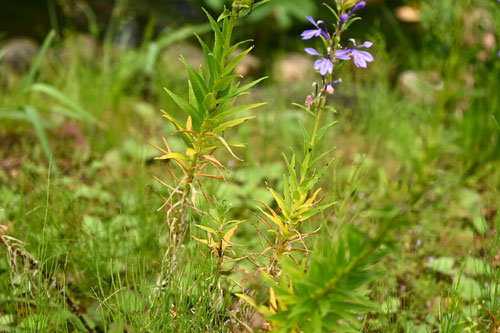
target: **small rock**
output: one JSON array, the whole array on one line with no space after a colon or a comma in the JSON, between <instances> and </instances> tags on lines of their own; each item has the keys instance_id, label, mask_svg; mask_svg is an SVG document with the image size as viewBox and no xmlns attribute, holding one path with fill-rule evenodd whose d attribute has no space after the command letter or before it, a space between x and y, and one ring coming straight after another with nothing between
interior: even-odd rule
<instances>
[{"instance_id":1,"label":"small rock","mask_svg":"<svg viewBox=\"0 0 500 333\"><path fill-rule=\"evenodd\" d=\"M430 75L426 75L423 73L417 72L410 70L402 72L399 78L399 87L401 92L406 95L410 98L414 100L419 100L423 101L427 103L432 103L434 99L435 92L442 89L442 85L441 81L436 78L432 78Z\"/></svg>"},{"instance_id":2,"label":"small rock","mask_svg":"<svg viewBox=\"0 0 500 333\"><path fill-rule=\"evenodd\" d=\"M235 70L235 74L237 75L241 75L244 77L255 77L258 73L261 68L261 62L257 57L250 54L247 54L237 66ZM234 55L237 56L237 54Z\"/></svg>"},{"instance_id":3,"label":"small rock","mask_svg":"<svg viewBox=\"0 0 500 333\"><path fill-rule=\"evenodd\" d=\"M307 78L314 72L312 59L304 55L296 53L286 55L283 59L276 62L273 70L274 78L281 82L292 82L296 81L300 82Z\"/></svg>"},{"instance_id":4,"label":"small rock","mask_svg":"<svg viewBox=\"0 0 500 333\"><path fill-rule=\"evenodd\" d=\"M38 44L33 40L29 38L19 37L21 38L14 38L7 41L3 46L2 51L5 52L4 59L11 68L15 71L20 72L24 72L28 70L30 66L32 61L36 56L38 54L39 48Z\"/></svg>"},{"instance_id":5,"label":"small rock","mask_svg":"<svg viewBox=\"0 0 500 333\"><path fill-rule=\"evenodd\" d=\"M490 52L494 50L496 47L496 40L495 33L491 31L489 31L485 33L483 37L483 45L486 51Z\"/></svg>"},{"instance_id":6,"label":"small rock","mask_svg":"<svg viewBox=\"0 0 500 333\"><path fill-rule=\"evenodd\" d=\"M75 54L85 60L94 60L98 56L99 50L98 44L93 36L86 34L79 34L65 40L63 48L60 54L61 59L65 62L69 60L72 55Z\"/></svg>"},{"instance_id":7,"label":"small rock","mask_svg":"<svg viewBox=\"0 0 500 333\"><path fill-rule=\"evenodd\" d=\"M411 23L416 23L420 22L421 18L420 10L409 6L402 6L397 8L396 9L395 14L398 19L404 22Z\"/></svg>"}]
</instances>

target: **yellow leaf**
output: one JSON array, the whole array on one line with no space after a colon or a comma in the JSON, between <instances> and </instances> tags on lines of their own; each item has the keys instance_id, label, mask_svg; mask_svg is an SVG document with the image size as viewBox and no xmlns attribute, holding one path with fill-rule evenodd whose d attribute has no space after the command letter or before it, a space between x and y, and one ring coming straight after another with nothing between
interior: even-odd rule
<instances>
[{"instance_id":1,"label":"yellow leaf","mask_svg":"<svg viewBox=\"0 0 500 333\"><path fill-rule=\"evenodd\" d=\"M188 165L184 162L182 161L188 159L188 157L179 153L169 153L155 158L155 160L167 160L172 159L176 161L179 165L181 165L184 170L188 170L189 169Z\"/></svg>"},{"instance_id":2,"label":"yellow leaf","mask_svg":"<svg viewBox=\"0 0 500 333\"><path fill-rule=\"evenodd\" d=\"M236 225L232 228L224 235L222 244L222 251L224 251L229 244L231 239L238 227L238 225Z\"/></svg>"},{"instance_id":3,"label":"yellow leaf","mask_svg":"<svg viewBox=\"0 0 500 333\"><path fill-rule=\"evenodd\" d=\"M283 200L272 188L268 187L268 189L271 193L279 206L283 214L286 219L289 219L290 217L285 206L285 204Z\"/></svg>"},{"instance_id":4,"label":"yellow leaf","mask_svg":"<svg viewBox=\"0 0 500 333\"><path fill-rule=\"evenodd\" d=\"M188 159L187 156L184 155L179 153L170 153L163 155L154 159L160 160L173 159L182 160L186 160Z\"/></svg>"},{"instance_id":5,"label":"yellow leaf","mask_svg":"<svg viewBox=\"0 0 500 333\"><path fill-rule=\"evenodd\" d=\"M215 133L217 133L223 131L228 128L233 127L242 123L248 120L255 118L255 116L252 116L248 117L231 120L220 125L216 127L213 131Z\"/></svg>"},{"instance_id":6,"label":"yellow leaf","mask_svg":"<svg viewBox=\"0 0 500 333\"><path fill-rule=\"evenodd\" d=\"M188 118L186 124L186 130L191 131L192 131L192 120L191 116L188 116Z\"/></svg>"},{"instance_id":7,"label":"yellow leaf","mask_svg":"<svg viewBox=\"0 0 500 333\"><path fill-rule=\"evenodd\" d=\"M244 300L261 313L265 316L270 316L274 313L272 311L265 306L263 305L258 305L252 298L247 295L238 293L236 296L241 298Z\"/></svg>"},{"instance_id":8,"label":"yellow leaf","mask_svg":"<svg viewBox=\"0 0 500 333\"><path fill-rule=\"evenodd\" d=\"M165 114L161 115L166 118L172 122L179 130L185 130L184 126L174 118L168 114L164 111L163 110L161 111Z\"/></svg>"},{"instance_id":9,"label":"yellow leaf","mask_svg":"<svg viewBox=\"0 0 500 333\"><path fill-rule=\"evenodd\" d=\"M193 149L188 147L186 150L186 156L190 157L191 156L195 155L196 153L197 152Z\"/></svg>"},{"instance_id":10,"label":"yellow leaf","mask_svg":"<svg viewBox=\"0 0 500 333\"><path fill-rule=\"evenodd\" d=\"M273 313L276 313L278 309L277 301L275 292L274 292L273 288L270 288L270 300L269 302L271 306L270 309Z\"/></svg>"},{"instance_id":11,"label":"yellow leaf","mask_svg":"<svg viewBox=\"0 0 500 333\"><path fill-rule=\"evenodd\" d=\"M192 238L201 243L208 245L208 241L203 239L200 239L194 236L191 236Z\"/></svg>"},{"instance_id":12,"label":"yellow leaf","mask_svg":"<svg viewBox=\"0 0 500 333\"><path fill-rule=\"evenodd\" d=\"M321 190L321 188L319 188L312 196L312 197L307 200L304 204L309 207L313 205L314 204L314 200L315 200L318 194Z\"/></svg>"},{"instance_id":13,"label":"yellow leaf","mask_svg":"<svg viewBox=\"0 0 500 333\"><path fill-rule=\"evenodd\" d=\"M272 209L271 210L273 213L273 215L271 215L267 213L260 207L257 208L266 216L266 217L277 225L281 233L284 234L286 231L285 227L280 218L276 215Z\"/></svg>"}]
</instances>

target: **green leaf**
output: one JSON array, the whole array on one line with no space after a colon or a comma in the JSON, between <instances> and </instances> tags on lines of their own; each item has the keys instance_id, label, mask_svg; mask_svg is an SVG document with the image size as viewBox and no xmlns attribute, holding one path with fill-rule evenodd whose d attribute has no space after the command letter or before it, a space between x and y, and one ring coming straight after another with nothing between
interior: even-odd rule
<instances>
[{"instance_id":1,"label":"green leaf","mask_svg":"<svg viewBox=\"0 0 500 333\"><path fill-rule=\"evenodd\" d=\"M97 118L87 111L80 105L64 94L59 90L51 85L46 84L42 83L36 83L30 87L30 91L39 92L47 95L55 99L62 104L68 108L70 112L63 113L64 115L72 117L72 118L103 126L103 125Z\"/></svg>"},{"instance_id":2,"label":"green leaf","mask_svg":"<svg viewBox=\"0 0 500 333\"><path fill-rule=\"evenodd\" d=\"M455 259L451 257L440 257L442 258L435 259L429 262L428 262L426 266L437 272L448 275L455 275L459 272L457 270L453 268L453 267L455 263Z\"/></svg>"},{"instance_id":3,"label":"green leaf","mask_svg":"<svg viewBox=\"0 0 500 333\"><path fill-rule=\"evenodd\" d=\"M457 289L460 296L464 299L468 301L478 300L481 296L481 288L478 282L470 278L464 277L460 277L460 279L456 281L457 285Z\"/></svg>"},{"instance_id":4,"label":"green leaf","mask_svg":"<svg viewBox=\"0 0 500 333\"><path fill-rule=\"evenodd\" d=\"M40 66L41 62L48 50L52 42L56 35L56 32L53 30L51 30L45 39L40 50L38 54L34 60L30 68L28 73L25 78L17 95L19 97L28 91L29 88L33 82Z\"/></svg>"},{"instance_id":5,"label":"green leaf","mask_svg":"<svg viewBox=\"0 0 500 333\"><path fill-rule=\"evenodd\" d=\"M200 116L197 109L196 109L190 104L185 100L166 88L164 88L165 90L176 103L179 107L191 116L193 120L193 124L194 128L198 131L201 124L201 114Z\"/></svg>"},{"instance_id":6,"label":"green leaf","mask_svg":"<svg viewBox=\"0 0 500 333\"><path fill-rule=\"evenodd\" d=\"M19 110L2 110L4 109L0 110L0 119L5 119L23 121L30 121L29 117L27 116L26 112Z\"/></svg>"},{"instance_id":7,"label":"green leaf","mask_svg":"<svg viewBox=\"0 0 500 333\"><path fill-rule=\"evenodd\" d=\"M208 93L208 89L204 82L202 77L189 65L183 56L179 58L186 68L187 69L190 81L199 106L203 103L204 96Z\"/></svg>"},{"instance_id":8,"label":"green leaf","mask_svg":"<svg viewBox=\"0 0 500 333\"><path fill-rule=\"evenodd\" d=\"M323 3L324 7L325 5L335 17L337 22L338 20L339 22L339 18L336 10L335 10L327 4L325 3Z\"/></svg>"},{"instance_id":9,"label":"green leaf","mask_svg":"<svg viewBox=\"0 0 500 333\"><path fill-rule=\"evenodd\" d=\"M222 33L217 23L208 12L204 9L203 10L209 20L210 24L215 35L214 50L213 52L216 60L220 62L222 55L222 50L221 46L224 41L224 38Z\"/></svg>"},{"instance_id":10,"label":"green leaf","mask_svg":"<svg viewBox=\"0 0 500 333\"><path fill-rule=\"evenodd\" d=\"M385 302L381 304L380 310L381 308L382 313L386 314L390 314L397 313L399 310L401 303L400 299L396 297L390 297L384 301Z\"/></svg>"},{"instance_id":11,"label":"green leaf","mask_svg":"<svg viewBox=\"0 0 500 333\"><path fill-rule=\"evenodd\" d=\"M235 107L214 116L214 119L226 119L235 115L239 113L253 109L268 104L264 102L263 103L259 103L244 105Z\"/></svg>"},{"instance_id":12,"label":"green leaf","mask_svg":"<svg viewBox=\"0 0 500 333\"><path fill-rule=\"evenodd\" d=\"M479 234L484 235L488 230L488 224L487 222L482 215L478 214L477 214L472 217L472 223L474 227Z\"/></svg>"},{"instance_id":13,"label":"green leaf","mask_svg":"<svg viewBox=\"0 0 500 333\"><path fill-rule=\"evenodd\" d=\"M216 133L216 134L221 132L228 128L230 128L238 125L248 120L255 118L255 116L249 116L251 117L247 117L231 120L220 125L215 128L214 128L213 132Z\"/></svg>"},{"instance_id":14,"label":"green leaf","mask_svg":"<svg viewBox=\"0 0 500 333\"><path fill-rule=\"evenodd\" d=\"M475 276L479 276L488 275L493 273L493 269L492 268L485 260L478 258L468 257L465 262L464 265L464 273L468 275Z\"/></svg>"},{"instance_id":15,"label":"green leaf","mask_svg":"<svg viewBox=\"0 0 500 333\"><path fill-rule=\"evenodd\" d=\"M314 118L316 118L316 115L311 110L304 106L300 104L296 103L292 103L292 105L293 105L300 108L306 112L306 113L310 115Z\"/></svg>"},{"instance_id":16,"label":"green leaf","mask_svg":"<svg viewBox=\"0 0 500 333\"><path fill-rule=\"evenodd\" d=\"M224 67L223 76L225 76L231 74L236 67L242 60L253 48L253 46L249 48L241 53L237 56L231 61L227 64L225 68Z\"/></svg>"},{"instance_id":17,"label":"green leaf","mask_svg":"<svg viewBox=\"0 0 500 333\"><path fill-rule=\"evenodd\" d=\"M256 85L262 81L268 78L268 76L265 76L250 83L245 85L242 87L236 90L233 95L235 97L241 95L241 93L242 93Z\"/></svg>"},{"instance_id":18,"label":"green leaf","mask_svg":"<svg viewBox=\"0 0 500 333\"><path fill-rule=\"evenodd\" d=\"M247 40L241 41L237 43L227 50L225 54L224 53L224 57L228 57L240 46L246 43L253 42L253 39L249 39Z\"/></svg>"},{"instance_id":19,"label":"green leaf","mask_svg":"<svg viewBox=\"0 0 500 333\"><path fill-rule=\"evenodd\" d=\"M212 111L217 107L217 103L213 93L212 92L207 94L206 95L203 101L203 106L208 112Z\"/></svg>"},{"instance_id":20,"label":"green leaf","mask_svg":"<svg viewBox=\"0 0 500 333\"><path fill-rule=\"evenodd\" d=\"M214 91L223 91L230 87L231 83L237 79L238 78L243 78L239 75L229 75L220 78L216 80L214 85L213 88Z\"/></svg>"},{"instance_id":21,"label":"green leaf","mask_svg":"<svg viewBox=\"0 0 500 333\"><path fill-rule=\"evenodd\" d=\"M52 153L47 135L46 134L45 127L42 120L39 115L38 111L34 108L30 106L24 106L24 110L28 118L32 124L34 128L40 142L42 149L45 154L48 161L52 160ZM56 171L57 169L56 165L54 162L53 166Z\"/></svg>"},{"instance_id":22,"label":"green leaf","mask_svg":"<svg viewBox=\"0 0 500 333\"><path fill-rule=\"evenodd\" d=\"M200 225L196 224L198 225L194 225L197 227L212 234L217 235L217 231L216 230L206 226Z\"/></svg>"},{"instance_id":23,"label":"green leaf","mask_svg":"<svg viewBox=\"0 0 500 333\"><path fill-rule=\"evenodd\" d=\"M332 126L337 123L337 121L333 121L325 125L319 129L316 138L316 142L319 142L322 138L328 129Z\"/></svg>"},{"instance_id":24,"label":"green leaf","mask_svg":"<svg viewBox=\"0 0 500 333\"><path fill-rule=\"evenodd\" d=\"M209 76L210 86L213 85L213 81L217 78L222 70L219 63L215 59L214 55L206 44L197 33L195 35L203 49L205 61L207 62L209 71Z\"/></svg>"}]
</instances>

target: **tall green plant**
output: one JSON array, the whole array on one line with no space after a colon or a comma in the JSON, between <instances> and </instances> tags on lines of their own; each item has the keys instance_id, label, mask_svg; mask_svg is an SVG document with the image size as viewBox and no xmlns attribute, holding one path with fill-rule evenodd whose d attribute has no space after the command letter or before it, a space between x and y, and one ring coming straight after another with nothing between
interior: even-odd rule
<instances>
[{"instance_id":1,"label":"tall green plant","mask_svg":"<svg viewBox=\"0 0 500 333\"><path fill-rule=\"evenodd\" d=\"M253 45L237 55L237 49L251 41L243 41L232 44L231 37L236 21L246 15L259 4L252 4L252 1L235 1L230 9L225 9L217 20L206 13L214 34L214 44L210 48L201 37L196 35L204 53L204 65L198 69L191 67L181 55L180 59L185 66L189 76L188 88L190 96L186 99L165 88L165 90L187 116L187 121L175 117L175 112L164 112L164 117L171 121L178 130L174 133L182 137L186 151L180 152L173 151L164 137L165 148L157 148L164 154L156 159L171 162L165 164L173 180L173 185L161 182L169 191L168 195L164 196L167 221L169 228L168 248L166 258L171 270L176 266L178 249L183 242L189 223L189 212L199 210L195 202L200 195L205 198L207 202L211 201L203 184L203 179L224 179L227 170L214 154L220 147L225 148L230 155L239 160L233 151L233 147L240 147L244 144L229 142L224 138L224 132L255 117L253 116L234 118L242 113L265 104L259 103L244 105L235 105L237 98L244 94L248 94L248 90L266 78L262 78L241 86L241 76L235 74L236 67L251 50ZM172 165L178 166L177 172Z\"/></svg>"},{"instance_id":2,"label":"tall green plant","mask_svg":"<svg viewBox=\"0 0 500 333\"><path fill-rule=\"evenodd\" d=\"M355 40L350 39L351 46L342 47L342 35L353 22L359 19L354 13L366 6L366 2L334 1L334 8L324 4L337 19L332 32L324 22L316 21L311 17L307 17L315 29L303 31L302 40L320 39L323 51L312 48L304 49L308 54L319 57L313 68L320 73L320 81L314 83L315 90L308 96L304 105L295 104L314 119L313 129L309 131L301 124L304 140L302 156L293 153L291 159L285 158L289 174L284 176L282 193L268 186L275 201L276 209L262 202L260 219L268 228L268 236L259 230L262 239L267 242L266 247L261 253L247 255L271 283L269 290L269 306L260 305L248 294L237 295L264 314L277 332L297 332L348 331L356 326L357 314L371 309L371 304L359 289L378 276L371 268L384 254L379 248L385 241L386 230L382 232L372 241L359 231L349 229L337 240L334 246L325 248L309 258L311 251L306 242L307 238L319 232L321 227L312 232L305 232L302 226L333 205L335 202L324 202L317 184L331 163L330 150L318 154L318 144L335 122L325 122L325 112L336 111L326 102L335 92L334 86L342 81L335 77L338 66L352 59L357 67L366 68L368 62L375 60L371 54L360 49L372 47L373 43L368 42L358 45ZM328 162L321 163L326 157Z\"/></svg>"}]
</instances>

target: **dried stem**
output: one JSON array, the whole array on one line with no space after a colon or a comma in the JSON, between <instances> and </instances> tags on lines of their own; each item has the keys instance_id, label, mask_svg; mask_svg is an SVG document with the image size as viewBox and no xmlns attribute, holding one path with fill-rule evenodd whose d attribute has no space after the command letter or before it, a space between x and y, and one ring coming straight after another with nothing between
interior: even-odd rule
<instances>
[{"instance_id":1,"label":"dried stem","mask_svg":"<svg viewBox=\"0 0 500 333\"><path fill-rule=\"evenodd\" d=\"M59 284L55 278L50 276L41 268L39 263L28 251L23 248L24 244L22 241L6 235L0 235L0 242L6 247L8 263L11 269L11 279L13 282L13 275L20 275L20 265L18 260L20 259L24 262L22 265L25 271L27 269L29 274L34 277L40 273L45 281L51 281L51 284L56 291L63 297L71 312L77 317L88 332L95 333L95 330L93 330L74 301L65 291L65 286Z\"/></svg>"}]
</instances>

